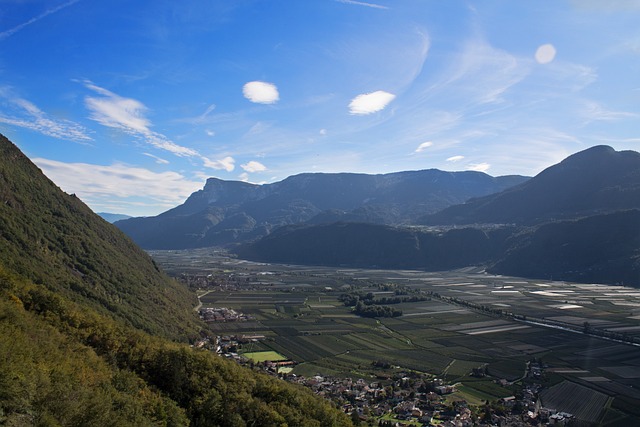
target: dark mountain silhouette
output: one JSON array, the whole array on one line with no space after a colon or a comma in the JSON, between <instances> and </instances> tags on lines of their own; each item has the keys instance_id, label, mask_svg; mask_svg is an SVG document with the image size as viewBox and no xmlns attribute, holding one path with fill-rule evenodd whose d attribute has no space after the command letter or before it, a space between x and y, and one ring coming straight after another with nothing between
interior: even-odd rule
<instances>
[{"instance_id":1,"label":"dark mountain silhouette","mask_svg":"<svg viewBox=\"0 0 640 427\"><path fill-rule=\"evenodd\" d=\"M470 200L466 204L451 206L438 213L425 217L424 222L438 226L404 228L365 224L331 224L283 228L256 242L237 249L240 256L259 261L389 268L416 268L430 270L442 270L478 264L495 273L516 276L615 284L620 283L640 287L640 154L632 151L617 152L609 147L598 146L576 154L549 168L530 180L496 194ZM324 214L329 218L339 218L329 213Z\"/></svg>"},{"instance_id":2,"label":"dark mountain silhouette","mask_svg":"<svg viewBox=\"0 0 640 427\"><path fill-rule=\"evenodd\" d=\"M640 287L640 210L631 210L592 216L577 220L551 222L515 235L507 242L508 250L489 268L490 272L507 275L547 279L551 278L578 282L619 284Z\"/></svg>"},{"instance_id":3,"label":"dark mountain silhouette","mask_svg":"<svg viewBox=\"0 0 640 427\"><path fill-rule=\"evenodd\" d=\"M500 251L501 245L508 234L501 230L491 230L487 231L473 228L454 229L443 232L430 232L411 228L359 223L334 223L318 225L300 225L283 227L254 243L242 246L236 251L240 257L265 262L281 262L311 265L318 265L402 269L411 268L431 270L442 270L458 268L486 263Z\"/></svg>"},{"instance_id":4,"label":"dark mountain silhouette","mask_svg":"<svg viewBox=\"0 0 640 427\"><path fill-rule=\"evenodd\" d=\"M322 223L341 221L369 222L383 224L409 224L426 213L435 212L453 204L460 203L470 198L497 192L528 180L520 176L493 177L477 172L445 172L437 170L424 170L377 175L355 174L300 174L272 184L258 185L210 178L203 189L192 194L182 205L154 217L140 218L119 221L115 224L143 247L151 249L170 249L212 246L252 240L268 234L277 227L307 222Z\"/></svg>"},{"instance_id":5,"label":"dark mountain silhouette","mask_svg":"<svg viewBox=\"0 0 640 427\"><path fill-rule=\"evenodd\" d=\"M568 157L560 163L546 169L528 181L498 193L470 200L463 204L451 206L439 212L421 218L418 223L427 225L497 223L534 224L559 219L576 218L620 210L640 208L640 153L633 151L617 151L607 146L596 146Z\"/></svg>"}]
</instances>

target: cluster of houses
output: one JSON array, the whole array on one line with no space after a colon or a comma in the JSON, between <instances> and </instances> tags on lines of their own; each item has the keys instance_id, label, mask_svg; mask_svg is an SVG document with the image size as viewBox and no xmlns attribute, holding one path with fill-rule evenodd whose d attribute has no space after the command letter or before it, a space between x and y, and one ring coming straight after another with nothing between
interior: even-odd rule
<instances>
[{"instance_id":1,"label":"cluster of houses","mask_svg":"<svg viewBox=\"0 0 640 427\"><path fill-rule=\"evenodd\" d=\"M446 398L456 391L456 385L446 384L443 380L424 377L412 372L399 373L391 377L373 381L317 375L312 377L305 377L292 374L282 374L282 368L292 368L296 363L290 360L284 361L266 361L258 365L271 375L279 375L288 381L300 384L337 403L347 413L354 414L362 420L364 426L369 420L393 417L394 421L383 425L402 426L414 426L418 423L423 426L464 427L483 425L524 426L559 426L572 425L574 415L541 407L538 395L542 387L534 382L524 387L518 397L510 396L480 408L470 408L464 400ZM238 352L239 348L264 339L264 335L228 335L204 339L194 345L200 348L207 348L242 364L250 363ZM528 364L528 377L534 379L539 378L543 369L541 364L533 361Z\"/></svg>"},{"instance_id":2,"label":"cluster of houses","mask_svg":"<svg viewBox=\"0 0 640 427\"><path fill-rule=\"evenodd\" d=\"M217 307L215 308L202 308L199 313L201 318L206 322L210 323L213 322L227 322L246 321L252 319L252 317L248 315L238 312L233 309L222 307Z\"/></svg>"}]
</instances>

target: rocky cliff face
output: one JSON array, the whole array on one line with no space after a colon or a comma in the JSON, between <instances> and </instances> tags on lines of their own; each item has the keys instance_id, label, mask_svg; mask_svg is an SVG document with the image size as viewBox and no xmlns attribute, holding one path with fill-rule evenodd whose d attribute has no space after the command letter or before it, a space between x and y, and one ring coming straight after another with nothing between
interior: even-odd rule
<instances>
[{"instance_id":1,"label":"rocky cliff face","mask_svg":"<svg viewBox=\"0 0 640 427\"><path fill-rule=\"evenodd\" d=\"M181 205L155 217L131 219L115 223L142 247L150 249L177 249L221 245L249 241L268 234L280 226L309 222L322 223L338 221L367 222L382 224L409 224L426 213L433 212L474 197L489 194L526 181L526 177L512 176L495 178L479 172L445 172L437 170L426 170L377 175L355 174L300 174L272 184L260 185L210 178L203 189L194 193Z\"/></svg>"}]
</instances>

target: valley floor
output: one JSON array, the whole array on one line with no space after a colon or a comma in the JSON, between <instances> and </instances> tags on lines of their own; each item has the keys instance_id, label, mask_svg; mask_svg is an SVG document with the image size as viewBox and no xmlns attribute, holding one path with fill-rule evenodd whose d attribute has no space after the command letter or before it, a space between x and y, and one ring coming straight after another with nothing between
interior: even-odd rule
<instances>
[{"instance_id":1,"label":"valley floor","mask_svg":"<svg viewBox=\"0 0 640 427\"><path fill-rule=\"evenodd\" d=\"M266 369L280 370L280 375L306 384L366 418L405 415L415 407L424 415L408 417L423 422L428 414L463 414L466 402L472 409L469 420L505 416L515 411L519 419L527 418L530 410L537 418L550 420L554 412L567 412L588 423L619 426L638 419L640 403L640 290L634 288L496 276L472 269L434 273L415 271L342 269L251 263L208 250L155 252L151 254L170 274L181 277L189 286L211 291L200 297L204 307L221 307L238 310L250 317L244 321L210 322L211 329L222 339L238 339L231 353L255 355L265 351L279 355L291 364L255 362ZM385 302L401 311L401 316L385 318L361 318L343 303L345 294L356 295L374 304ZM456 385L436 400L427 393L439 385ZM590 402L588 411L577 408L577 400ZM413 300L401 296L420 296Z\"/></svg>"}]
</instances>

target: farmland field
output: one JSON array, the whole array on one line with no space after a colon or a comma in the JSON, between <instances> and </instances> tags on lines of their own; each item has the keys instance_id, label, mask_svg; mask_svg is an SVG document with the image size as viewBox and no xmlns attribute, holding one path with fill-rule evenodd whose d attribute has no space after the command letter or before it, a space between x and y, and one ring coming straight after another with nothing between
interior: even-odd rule
<instances>
[{"instance_id":1,"label":"farmland field","mask_svg":"<svg viewBox=\"0 0 640 427\"><path fill-rule=\"evenodd\" d=\"M509 384L524 380L528 361L541 360L546 367L541 379L548 385L546 398L565 412L577 411L585 421L619 417L618 408L640 407L640 346L595 336L594 332L620 339L640 339L640 290L617 286L569 283L496 276L469 269L443 272L365 270L252 263L223 256L210 250L153 252L153 258L174 276L190 276L197 287L211 291L200 300L205 307L228 307L252 316L250 322L210 323L211 330L219 334L258 334L266 336L255 348L261 351L273 351L298 363L291 373L305 376L320 374L348 377L379 378L399 372L411 371L460 383L461 394L481 400L501 398L511 393L511 386L501 387L493 382L500 380ZM372 299L406 295L420 295L421 301L401 301L392 305L403 313L399 317L367 318L358 316L339 299L349 293L360 295L372 294ZM597 409L579 411L569 398L561 399L564 394L588 399ZM487 378L471 378L471 370L486 367ZM179 257L188 257L189 263L183 263Z\"/></svg>"}]
</instances>

